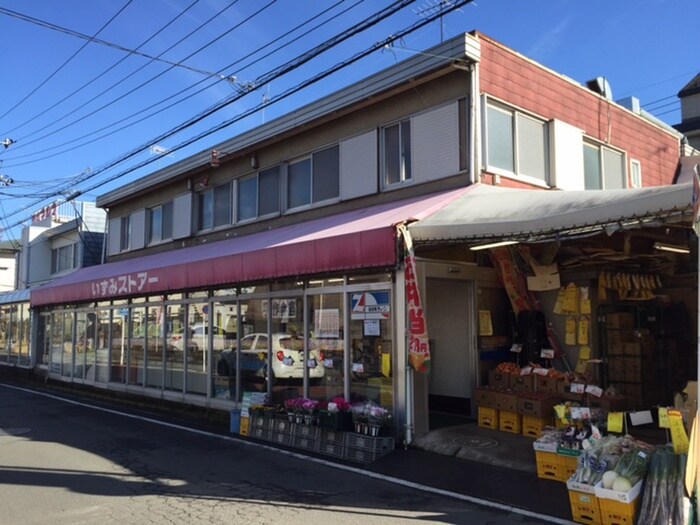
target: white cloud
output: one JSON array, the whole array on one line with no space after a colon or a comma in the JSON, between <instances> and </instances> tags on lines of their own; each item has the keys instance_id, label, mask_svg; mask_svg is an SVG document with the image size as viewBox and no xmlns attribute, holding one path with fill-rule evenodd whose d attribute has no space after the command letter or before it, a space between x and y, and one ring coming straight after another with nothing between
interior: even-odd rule
<instances>
[{"instance_id":1,"label":"white cloud","mask_svg":"<svg viewBox=\"0 0 700 525\"><path fill-rule=\"evenodd\" d=\"M573 15L569 15L559 22L556 26L549 30L542 33L532 46L527 51L526 55L538 61L542 61L555 52L565 34L568 27L573 19Z\"/></svg>"}]
</instances>

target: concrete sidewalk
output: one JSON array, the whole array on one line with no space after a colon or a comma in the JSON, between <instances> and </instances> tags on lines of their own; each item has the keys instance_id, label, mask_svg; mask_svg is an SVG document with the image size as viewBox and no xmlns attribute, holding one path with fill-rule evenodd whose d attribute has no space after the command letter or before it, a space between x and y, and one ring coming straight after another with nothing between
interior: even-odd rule
<instances>
[{"instance_id":1,"label":"concrete sidewalk","mask_svg":"<svg viewBox=\"0 0 700 525\"><path fill-rule=\"evenodd\" d=\"M521 435L482 428L473 423L438 429L417 440L406 450L398 449L364 468L373 472L470 497L481 499L565 520L572 519L566 483L537 478L535 454L532 447L533 439Z\"/></svg>"}]
</instances>

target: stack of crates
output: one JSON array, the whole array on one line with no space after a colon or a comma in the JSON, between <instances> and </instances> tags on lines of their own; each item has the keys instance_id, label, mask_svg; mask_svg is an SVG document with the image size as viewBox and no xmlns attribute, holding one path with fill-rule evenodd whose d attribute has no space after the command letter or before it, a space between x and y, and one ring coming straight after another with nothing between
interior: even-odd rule
<instances>
[{"instance_id":1,"label":"stack of crates","mask_svg":"<svg viewBox=\"0 0 700 525\"><path fill-rule=\"evenodd\" d=\"M319 437L321 433L321 429L317 425L294 424L292 431L292 447L314 452L317 451L319 443Z\"/></svg>"},{"instance_id":2,"label":"stack of crates","mask_svg":"<svg viewBox=\"0 0 700 525\"><path fill-rule=\"evenodd\" d=\"M602 525L599 500L596 495L594 486L578 483L568 480L567 486L573 520L577 523L586 523L596 525Z\"/></svg>"},{"instance_id":3,"label":"stack of crates","mask_svg":"<svg viewBox=\"0 0 700 525\"><path fill-rule=\"evenodd\" d=\"M292 437L292 429L293 423L292 423L286 419L272 419L270 425L270 433L269 440L278 445L288 446L291 445Z\"/></svg>"},{"instance_id":4,"label":"stack of crates","mask_svg":"<svg viewBox=\"0 0 700 525\"><path fill-rule=\"evenodd\" d=\"M360 434L348 433L345 442L344 458L348 460L363 463L370 463L394 450L394 438L390 437L376 436L368 436Z\"/></svg>"},{"instance_id":5,"label":"stack of crates","mask_svg":"<svg viewBox=\"0 0 700 525\"><path fill-rule=\"evenodd\" d=\"M318 451L321 454L343 459L344 455L345 436L350 434L348 433L340 431L335 431L327 429L322 429L320 435L320 439Z\"/></svg>"},{"instance_id":6,"label":"stack of crates","mask_svg":"<svg viewBox=\"0 0 700 525\"><path fill-rule=\"evenodd\" d=\"M531 437L536 439L540 437L545 427L549 426L553 426L554 422L553 417L543 418L526 415L522 415L522 434L525 436Z\"/></svg>"},{"instance_id":7,"label":"stack of crates","mask_svg":"<svg viewBox=\"0 0 700 525\"><path fill-rule=\"evenodd\" d=\"M595 491L600 507L601 525L634 525L639 502L643 481L639 481L629 492L621 492L603 488L600 483L596 486Z\"/></svg>"},{"instance_id":8,"label":"stack of crates","mask_svg":"<svg viewBox=\"0 0 700 525\"><path fill-rule=\"evenodd\" d=\"M559 467L559 461L556 449L556 444L542 443L534 441L533 446L535 453L538 477L542 479L560 480Z\"/></svg>"},{"instance_id":9,"label":"stack of crates","mask_svg":"<svg viewBox=\"0 0 700 525\"><path fill-rule=\"evenodd\" d=\"M271 432L270 426L271 426L272 419L263 417L257 415L253 415L250 419L250 426L248 435L253 438L263 440L269 441Z\"/></svg>"}]
</instances>

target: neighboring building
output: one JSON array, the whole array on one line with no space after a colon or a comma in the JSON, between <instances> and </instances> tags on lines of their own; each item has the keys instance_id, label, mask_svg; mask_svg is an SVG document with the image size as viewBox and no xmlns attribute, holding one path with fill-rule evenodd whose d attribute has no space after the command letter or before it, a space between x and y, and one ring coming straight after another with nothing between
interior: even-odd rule
<instances>
[{"instance_id":1,"label":"neighboring building","mask_svg":"<svg viewBox=\"0 0 700 525\"><path fill-rule=\"evenodd\" d=\"M16 270L17 256L19 249L14 241L0 241L0 293L11 291L14 291L17 287L17 277Z\"/></svg>"},{"instance_id":2,"label":"neighboring building","mask_svg":"<svg viewBox=\"0 0 700 525\"><path fill-rule=\"evenodd\" d=\"M678 131L683 133L687 138L689 145L700 151L700 72L678 93L681 104L681 123L674 126Z\"/></svg>"},{"instance_id":3,"label":"neighboring building","mask_svg":"<svg viewBox=\"0 0 700 525\"><path fill-rule=\"evenodd\" d=\"M462 35L293 112L200 153L99 197L96 204L108 210L107 264L84 269L33 291L31 304L38 309L37 364L48 373L63 380L228 410L249 390L266 390L275 401L302 395L324 400L340 395L351 401L369 400L394 412L397 430L425 431L430 409L474 413L473 394L482 377L477 325L477 310L492 309L494 328L507 327L508 297L489 261L468 250L469 232L444 245L431 233L418 245L420 281L433 351L431 377L407 373L407 295L402 243L396 227L424 219L489 185L509 188L497 202L501 223L518 223L518 216L508 216L508 199L523 209L521 188L578 197L578 207L614 210L629 196L642 195L640 205L621 207L608 226L653 208L678 169L682 134L532 61L480 33ZM292 355L280 334L305 340L308 356ZM666 206L675 212L678 192L673 192ZM545 206L534 211L548 217Z\"/></svg>"},{"instance_id":4,"label":"neighboring building","mask_svg":"<svg viewBox=\"0 0 700 525\"><path fill-rule=\"evenodd\" d=\"M82 268L102 263L106 223L106 212L90 202L63 202L59 201L38 211L33 216L32 224L22 230L22 245L19 258L19 289L33 288Z\"/></svg>"}]
</instances>

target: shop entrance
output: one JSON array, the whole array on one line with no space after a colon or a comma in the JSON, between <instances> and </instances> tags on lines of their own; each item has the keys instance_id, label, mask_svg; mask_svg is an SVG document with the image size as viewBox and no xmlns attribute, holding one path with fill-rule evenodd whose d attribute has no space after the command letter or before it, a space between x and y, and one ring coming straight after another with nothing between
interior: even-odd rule
<instances>
[{"instance_id":1,"label":"shop entrance","mask_svg":"<svg viewBox=\"0 0 700 525\"><path fill-rule=\"evenodd\" d=\"M469 418L475 409L472 402L472 396L476 383L475 357L473 330L473 303L472 299L474 286L473 282L441 279L427 279L427 292L428 330L431 346L431 368L428 389L428 403L430 415L430 426L443 425L451 420L455 423L461 423L460 418Z\"/></svg>"}]
</instances>

